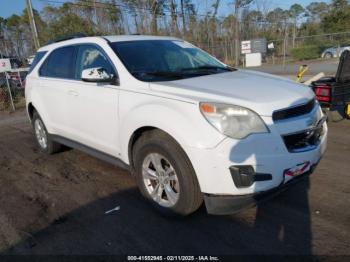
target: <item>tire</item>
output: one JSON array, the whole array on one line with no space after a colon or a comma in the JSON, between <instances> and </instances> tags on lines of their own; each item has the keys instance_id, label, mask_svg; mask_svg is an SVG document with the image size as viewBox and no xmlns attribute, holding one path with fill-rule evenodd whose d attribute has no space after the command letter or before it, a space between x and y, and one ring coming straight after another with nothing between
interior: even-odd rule
<instances>
[{"instance_id":1,"label":"tire","mask_svg":"<svg viewBox=\"0 0 350 262\"><path fill-rule=\"evenodd\" d=\"M324 56L324 58L328 59L333 58L333 54L329 52L327 52Z\"/></svg>"},{"instance_id":2,"label":"tire","mask_svg":"<svg viewBox=\"0 0 350 262\"><path fill-rule=\"evenodd\" d=\"M41 118L37 112L33 113L32 123L35 137L38 145L41 151L47 154L53 154L58 152L62 150L62 145L58 143L53 141L44 124L44 123Z\"/></svg>"},{"instance_id":3,"label":"tire","mask_svg":"<svg viewBox=\"0 0 350 262\"><path fill-rule=\"evenodd\" d=\"M203 199L201 191L194 170L190 161L185 153L177 142L171 137L164 132L157 130L153 130L144 133L136 142L133 148L133 159L134 167L137 183L142 195L159 211L165 215L186 216L196 211L201 206Z\"/></svg>"}]
</instances>

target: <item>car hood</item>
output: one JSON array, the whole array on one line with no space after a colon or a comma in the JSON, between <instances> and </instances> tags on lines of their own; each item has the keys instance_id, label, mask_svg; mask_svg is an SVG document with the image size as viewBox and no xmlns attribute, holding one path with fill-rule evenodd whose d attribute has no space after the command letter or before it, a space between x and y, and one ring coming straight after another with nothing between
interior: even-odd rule
<instances>
[{"instance_id":1,"label":"car hood","mask_svg":"<svg viewBox=\"0 0 350 262\"><path fill-rule=\"evenodd\" d=\"M271 116L273 111L298 105L305 103L314 97L314 94L310 88L304 85L296 83L285 78L279 77L264 73L247 70L238 70L231 72L223 73L197 77L174 81L160 82L154 82L150 84L152 90L161 93L179 97L197 102L216 102L232 104L242 106L253 110L263 116Z\"/></svg>"}]
</instances>

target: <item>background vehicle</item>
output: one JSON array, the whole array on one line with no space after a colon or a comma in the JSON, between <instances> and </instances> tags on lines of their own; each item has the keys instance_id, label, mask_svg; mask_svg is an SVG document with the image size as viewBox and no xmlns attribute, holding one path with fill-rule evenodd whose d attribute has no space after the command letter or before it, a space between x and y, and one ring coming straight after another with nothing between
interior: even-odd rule
<instances>
[{"instance_id":1,"label":"background vehicle","mask_svg":"<svg viewBox=\"0 0 350 262\"><path fill-rule=\"evenodd\" d=\"M321 58L327 58L325 59L340 57L342 53L346 50L350 50L350 46L348 45L344 46L340 46L338 47L336 46L325 49L321 55Z\"/></svg>"}]
</instances>

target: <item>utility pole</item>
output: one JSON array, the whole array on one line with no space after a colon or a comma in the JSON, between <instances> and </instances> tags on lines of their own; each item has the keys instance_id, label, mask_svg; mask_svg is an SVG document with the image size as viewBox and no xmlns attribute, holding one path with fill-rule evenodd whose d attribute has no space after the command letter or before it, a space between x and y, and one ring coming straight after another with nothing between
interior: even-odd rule
<instances>
[{"instance_id":1,"label":"utility pole","mask_svg":"<svg viewBox=\"0 0 350 262\"><path fill-rule=\"evenodd\" d=\"M239 24L239 14L240 4L240 0L235 0L235 37L234 42L235 40L235 66L237 67L239 64L239 55L240 57L239 48L239 32L240 34L239 29L240 29Z\"/></svg>"},{"instance_id":2,"label":"utility pole","mask_svg":"<svg viewBox=\"0 0 350 262\"><path fill-rule=\"evenodd\" d=\"M40 43L38 38L38 34L34 17L31 0L26 0L27 8L29 19L30 24L33 37L34 43L34 47L35 45L36 50L40 48Z\"/></svg>"}]
</instances>

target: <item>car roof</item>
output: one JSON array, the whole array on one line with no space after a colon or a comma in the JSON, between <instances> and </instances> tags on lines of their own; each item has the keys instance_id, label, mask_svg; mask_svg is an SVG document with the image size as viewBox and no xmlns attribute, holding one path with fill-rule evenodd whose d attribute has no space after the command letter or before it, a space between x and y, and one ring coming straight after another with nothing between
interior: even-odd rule
<instances>
[{"instance_id":1,"label":"car roof","mask_svg":"<svg viewBox=\"0 0 350 262\"><path fill-rule=\"evenodd\" d=\"M162 36L140 35L111 35L109 36L104 36L84 37L72 38L72 39L60 41L46 45L37 50L40 51L49 51L56 48L63 46L75 44L80 44L88 42L89 43L93 42L95 43L99 43L107 41L110 42L134 41L151 40L170 40L175 41L173 40L184 41L180 39L173 37Z\"/></svg>"}]
</instances>

